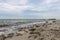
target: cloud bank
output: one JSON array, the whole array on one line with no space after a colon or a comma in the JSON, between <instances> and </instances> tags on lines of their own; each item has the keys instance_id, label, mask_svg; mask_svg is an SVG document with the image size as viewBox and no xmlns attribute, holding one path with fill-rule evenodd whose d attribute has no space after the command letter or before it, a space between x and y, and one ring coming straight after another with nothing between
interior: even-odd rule
<instances>
[{"instance_id":1,"label":"cloud bank","mask_svg":"<svg viewBox=\"0 0 60 40\"><path fill-rule=\"evenodd\" d=\"M55 18L60 19L59 16L60 18L60 0L0 0L0 19L6 19L4 18L9 19L7 18L12 19L16 19L14 18L19 19L37 19L50 18Z\"/></svg>"}]
</instances>

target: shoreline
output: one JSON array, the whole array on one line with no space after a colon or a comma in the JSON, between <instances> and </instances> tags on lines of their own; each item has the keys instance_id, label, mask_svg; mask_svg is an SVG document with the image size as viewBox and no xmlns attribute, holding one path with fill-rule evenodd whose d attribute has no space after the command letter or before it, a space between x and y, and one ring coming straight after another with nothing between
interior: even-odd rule
<instances>
[{"instance_id":1,"label":"shoreline","mask_svg":"<svg viewBox=\"0 0 60 40\"><path fill-rule=\"evenodd\" d=\"M14 38L15 36L18 36L21 35L22 36L22 34L26 36L30 35L28 32L32 32L34 36L34 30L36 30L35 33L37 33L37 35L40 35L40 30L42 30L42 32L45 30L46 31L46 30L50 30L50 28L49 29L46 28L46 29L44 28L47 27L48 25L51 25L55 23L52 23L51 21L50 22L48 21L48 23L45 21L44 22L33 22L34 23L22 24L23 25L13 26L9 28L6 28L6 27L5 28L0 28L0 36L2 36L2 38L1 39L3 39L6 38L6 40L8 40L9 39L9 37L13 37ZM4 35L3 37L2 35ZM29 39L26 37L27 39ZM38 30L38 33L37 30ZM46 26L44 27L44 26ZM24 36L23 37L24 38ZM39 38L39 36L38 37ZM4 31L4 32L3 32ZM26 35L25 35L26 34ZM11 39L12 40L12 39ZM24 39L23 40L24 40Z\"/></svg>"},{"instance_id":2,"label":"shoreline","mask_svg":"<svg viewBox=\"0 0 60 40\"><path fill-rule=\"evenodd\" d=\"M15 26L8 27L10 26L5 27L1 27L0 30L1 34L6 31L10 30L11 28L12 31L17 29L18 31L18 28L22 28L27 27L25 28L34 27L32 26L36 24L40 24L43 23L41 24L45 23L45 21L43 22L36 22L30 23L22 24Z\"/></svg>"}]
</instances>

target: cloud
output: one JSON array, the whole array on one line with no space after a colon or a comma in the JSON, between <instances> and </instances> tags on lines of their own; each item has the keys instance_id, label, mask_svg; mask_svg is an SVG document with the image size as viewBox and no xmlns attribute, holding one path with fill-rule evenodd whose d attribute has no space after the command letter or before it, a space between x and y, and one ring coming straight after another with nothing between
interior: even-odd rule
<instances>
[{"instance_id":1,"label":"cloud","mask_svg":"<svg viewBox=\"0 0 60 40\"><path fill-rule=\"evenodd\" d=\"M33 5L33 2L31 5L33 6L32 10L41 11L50 10L52 8L53 9L54 7L54 9L58 8L60 10L58 7L60 7L60 5L58 5L60 2L59 0L44 0L43 2L36 5Z\"/></svg>"},{"instance_id":2,"label":"cloud","mask_svg":"<svg viewBox=\"0 0 60 40\"><path fill-rule=\"evenodd\" d=\"M32 6L26 5L27 1L28 0L4 0L6 1L2 0L0 2L0 11L8 11L6 12L11 11L9 12L14 11L12 12L17 11L17 12L20 11L20 12L27 9L31 7Z\"/></svg>"},{"instance_id":3,"label":"cloud","mask_svg":"<svg viewBox=\"0 0 60 40\"><path fill-rule=\"evenodd\" d=\"M15 10L13 11L21 9L20 10L22 10L23 9L24 11L24 9L30 7L28 6L24 6L26 5L20 6L16 6L5 3L0 3L0 10L11 11Z\"/></svg>"},{"instance_id":4,"label":"cloud","mask_svg":"<svg viewBox=\"0 0 60 40\"><path fill-rule=\"evenodd\" d=\"M31 18L52 18L52 17L59 18L59 15L56 15L58 13L59 14L60 13L60 0L0 0L0 14L3 13L4 15L1 16L4 16L5 15L5 16L9 14L10 16L8 16L8 18L12 18L10 17L12 15L14 16L13 18L15 18L15 17L18 18L19 17L19 18L21 17L21 18L30 18L31 17ZM29 10L29 11L28 10ZM54 15L55 14L55 15Z\"/></svg>"},{"instance_id":5,"label":"cloud","mask_svg":"<svg viewBox=\"0 0 60 40\"><path fill-rule=\"evenodd\" d=\"M19 4L23 5L27 3L27 0L0 0L0 2L5 3L16 5L20 5Z\"/></svg>"},{"instance_id":6,"label":"cloud","mask_svg":"<svg viewBox=\"0 0 60 40\"><path fill-rule=\"evenodd\" d=\"M36 10L36 11L44 11L44 10L49 10L49 8L51 8L52 6L55 6L54 4L57 2L59 2L59 0L43 0L40 4L40 0L37 0L37 1L35 0L34 2L33 0L31 0L31 3L33 1L33 3L32 4L30 3L29 0L7 0L4 3L0 3L0 7L1 9L6 11L6 10L13 11L14 10L15 11L15 10L19 10L20 12L21 10L28 10L29 8L30 10ZM38 4L37 5L34 5L37 2ZM37 5L39 5L37 6ZM56 6L56 7L58 7ZM5 10L5 9L7 9ZM36 1L36 2L35 1ZM29 2L29 3L28 2Z\"/></svg>"}]
</instances>

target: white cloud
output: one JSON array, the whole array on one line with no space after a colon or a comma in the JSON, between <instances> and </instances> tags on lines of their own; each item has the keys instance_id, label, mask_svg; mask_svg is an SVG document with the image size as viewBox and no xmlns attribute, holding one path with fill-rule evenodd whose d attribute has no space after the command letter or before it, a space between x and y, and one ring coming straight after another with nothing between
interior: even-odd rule
<instances>
[{"instance_id":1,"label":"white cloud","mask_svg":"<svg viewBox=\"0 0 60 40\"><path fill-rule=\"evenodd\" d=\"M32 4L29 4L28 1L30 0L6 0L3 2L4 1L0 2L0 11L5 11L10 13L10 12L14 13L15 12L19 13L20 16L20 14L23 15L23 13L25 10L37 11L41 12L39 11L48 11L45 13L38 13L32 14L34 13L30 14L29 15L31 15L39 17L47 18L56 17L56 18L60 16L56 15L57 13L54 15L55 11L54 13L54 10L60 10L60 5L58 5L60 1L58 0L42 0L44 1L36 5ZM50 14L48 10L51 10L53 9L53 13L50 11L51 12ZM28 14L24 13L26 15ZM37 1L38 0L36 0L36 1ZM33 1L33 3L34 3L34 2ZM56 5L56 3L57 3L57 4ZM27 16L27 17L28 17L29 16Z\"/></svg>"},{"instance_id":2,"label":"white cloud","mask_svg":"<svg viewBox=\"0 0 60 40\"><path fill-rule=\"evenodd\" d=\"M46 10L50 10L52 8L56 9L57 8L60 10L59 8L60 8L60 6L58 5L60 1L59 0L45 0L42 3L39 3L40 5L38 5L37 6L32 4L30 5L33 6L33 8L31 8L31 10L35 10L35 11L46 11ZM58 8L59 7L59 8Z\"/></svg>"},{"instance_id":3,"label":"white cloud","mask_svg":"<svg viewBox=\"0 0 60 40\"><path fill-rule=\"evenodd\" d=\"M45 3L49 4L60 1L58 0L45 0Z\"/></svg>"},{"instance_id":4,"label":"white cloud","mask_svg":"<svg viewBox=\"0 0 60 40\"><path fill-rule=\"evenodd\" d=\"M58 0L45 0L41 3L38 4L42 4L37 6L32 4L33 5L29 5L31 4L27 5L28 3L28 0L6 0L6 3L0 3L0 9L7 11L23 11L28 9L33 10L40 11L49 10L50 7L54 6L53 3L58 2L60 1Z\"/></svg>"},{"instance_id":5,"label":"white cloud","mask_svg":"<svg viewBox=\"0 0 60 40\"><path fill-rule=\"evenodd\" d=\"M16 11L19 12L20 10L20 12L29 8L31 7L28 5L26 5L27 1L28 0L4 0L6 1L2 0L1 0L0 5L0 11L8 11L6 12L11 11L9 12L14 11L12 12Z\"/></svg>"},{"instance_id":6,"label":"white cloud","mask_svg":"<svg viewBox=\"0 0 60 40\"><path fill-rule=\"evenodd\" d=\"M6 3L0 3L0 11L5 11L10 12L14 11L13 12L15 11L20 12L28 9L33 6L25 5L20 6L14 5L13 5Z\"/></svg>"},{"instance_id":7,"label":"white cloud","mask_svg":"<svg viewBox=\"0 0 60 40\"><path fill-rule=\"evenodd\" d=\"M22 4L22 5L26 4L28 0L0 0L2 2L15 5Z\"/></svg>"}]
</instances>

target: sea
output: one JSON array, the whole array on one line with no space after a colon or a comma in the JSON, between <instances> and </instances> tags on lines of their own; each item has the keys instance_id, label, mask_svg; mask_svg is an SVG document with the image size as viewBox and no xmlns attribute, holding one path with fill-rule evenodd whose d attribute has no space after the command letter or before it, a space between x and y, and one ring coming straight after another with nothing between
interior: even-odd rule
<instances>
[{"instance_id":1,"label":"sea","mask_svg":"<svg viewBox=\"0 0 60 40\"><path fill-rule=\"evenodd\" d=\"M46 20L44 19L0 19L0 23L11 22L41 22Z\"/></svg>"},{"instance_id":2,"label":"sea","mask_svg":"<svg viewBox=\"0 0 60 40\"><path fill-rule=\"evenodd\" d=\"M16 26L24 24L32 23L37 22L42 22L46 20L44 19L0 19L0 27L12 26Z\"/></svg>"}]
</instances>

